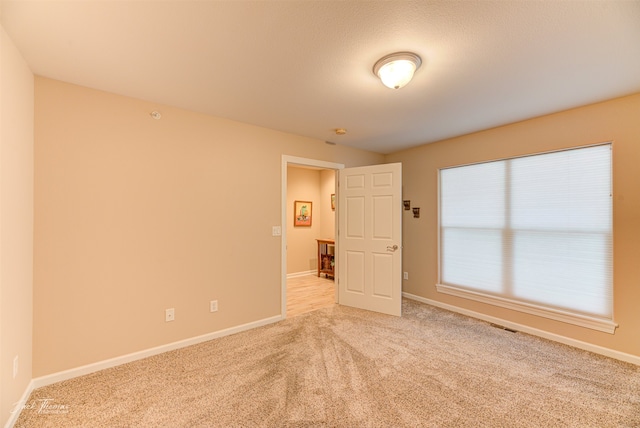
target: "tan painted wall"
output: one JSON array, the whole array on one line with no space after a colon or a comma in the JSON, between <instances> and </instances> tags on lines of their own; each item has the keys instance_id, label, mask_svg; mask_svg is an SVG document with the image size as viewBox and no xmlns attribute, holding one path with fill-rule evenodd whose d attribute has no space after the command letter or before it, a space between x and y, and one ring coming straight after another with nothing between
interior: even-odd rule
<instances>
[{"instance_id":1,"label":"tan painted wall","mask_svg":"<svg viewBox=\"0 0 640 428\"><path fill-rule=\"evenodd\" d=\"M317 239L334 239L335 231L335 212L331 210L330 201L330 195L335 192L335 172L331 170L319 170L289 166L288 171L287 210L287 274L299 273L317 269ZM293 212L295 200L312 201L313 212L312 227L293 227Z\"/></svg>"},{"instance_id":2,"label":"tan painted wall","mask_svg":"<svg viewBox=\"0 0 640 428\"><path fill-rule=\"evenodd\" d=\"M288 167L287 200L287 274L305 272L317 268L317 252L316 239L321 237L321 232L323 221L323 215L320 205L320 170ZM310 227L294 227L293 223L294 209L294 204L296 200L312 202L312 223Z\"/></svg>"},{"instance_id":3,"label":"tan painted wall","mask_svg":"<svg viewBox=\"0 0 640 428\"><path fill-rule=\"evenodd\" d=\"M271 236L271 228L281 222L281 171L283 154L340 163L350 166L382 163L384 156L249 125L36 77L35 82L35 207L33 376L37 377L278 315L281 309L281 238ZM163 311L175 307L175 322L165 323ZM219 311L212 314L207 310L211 299L219 300ZM163 119L154 121L148 113L159 109Z\"/></svg>"},{"instance_id":4,"label":"tan painted wall","mask_svg":"<svg viewBox=\"0 0 640 428\"><path fill-rule=\"evenodd\" d=\"M32 378L32 295L33 273L33 113L33 76L26 63L4 30L0 26L0 425L4 426ZM18 355L18 375L13 379L13 358Z\"/></svg>"},{"instance_id":5,"label":"tan painted wall","mask_svg":"<svg viewBox=\"0 0 640 428\"><path fill-rule=\"evenodd\" d=\"M408 271L410 280L404 282L403 290L419 296L540 329L549 332L640 357L640 309L640 262L640 94L567 111L440 142L427 145L387 156L386 162L403 162L404 199L411 199L412 206L421 207L421 219L413 219L408 213L404 217L403 235L404 255L403 270ZM437 277L437 168L597 143L613 140L614 218L614 317L619 326L614 335L595 331L438 293L435 288Z\"/></svg>"},{"instance_id":6,"label":"tan painted wall","mask_svg":"<svg viewBox=\"0 0 640 428\"><path fill-rule=\"evenodd\" d=\"M335 211L331 209L331 194L336 193L335 182L336 171L331 170L320 170L320 211L323 219L320 232L322 238L335 239Z\"/></svg>"}]
</instances>

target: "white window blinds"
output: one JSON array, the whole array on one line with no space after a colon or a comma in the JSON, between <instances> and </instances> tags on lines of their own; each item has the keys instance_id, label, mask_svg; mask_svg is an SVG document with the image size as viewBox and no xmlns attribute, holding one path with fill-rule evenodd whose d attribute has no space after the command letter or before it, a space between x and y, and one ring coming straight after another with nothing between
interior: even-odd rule
<instances>
[{"instance_id":1,"label":"white window blinds","mask_svg":"<svg viewBox=\"0 0 640 428\"><path fill-rule=\"evenodd\" d=\"M612 308L612 207L611 144L602 145L444 169L440 171L440 276L439 291L498 305L609 332L614 332Z\"/></svg>"}]
</instances>

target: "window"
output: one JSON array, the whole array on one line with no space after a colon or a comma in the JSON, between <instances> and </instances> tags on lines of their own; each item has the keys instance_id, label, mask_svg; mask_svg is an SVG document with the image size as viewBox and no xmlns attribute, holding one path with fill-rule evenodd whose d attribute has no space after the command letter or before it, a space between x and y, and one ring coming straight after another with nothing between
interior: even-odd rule
<instances>
[{"instance_id":1,"label":"window","mask_svg":"<svg viewBox=\"0 0 640 428\"><path fill-rule=\"evenodd\" d=\"M611 144L582 148L449 168L440 170L440 277L438 291L612 333L616 326L613 322L612 219Z\"/></svg>"}]
</instances>

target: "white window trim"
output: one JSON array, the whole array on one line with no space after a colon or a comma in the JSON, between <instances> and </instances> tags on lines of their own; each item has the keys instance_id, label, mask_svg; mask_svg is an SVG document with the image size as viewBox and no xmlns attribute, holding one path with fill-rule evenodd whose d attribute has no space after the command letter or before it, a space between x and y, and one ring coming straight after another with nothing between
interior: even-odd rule
<instances>
[{"instance_id":1,"label":"white window trim","mask_svg":"<svg viewBox=\"0 0 640 428\"><path fill-rule=\"evenodd\" d=\"M437 234L438 244L437 248L438 266L438 282L435 289L441 293L512 310L570 324L610 334L614 334L618 324L612 321L613 319L606 319L570 312L526 302L493 295L450 285L441 284L441 229L440 208L438 205L438 230ZM514 156L513 158L550 153L602 145L609 145L613 150L613 140L594 144L564 149L545 151L522 156ZM488 162L504 160L509 158L499 158L494 160L457 165L456 166L464 166ZM438 204L440 204L441 196L440 174L438 171ZM438 170L446 169L451 167L445 167ZM613 180L613 170L611 176Z\"/></svg>"},{"instance_id":2,"label":"white window trim","mask_svg":"<svg viewBox=\"0 0 640 428\"><path fill-rule=\"evenodd\" d=\"M583 327L611 334L613 334L618 325L612 321L584 315L580 315L556 309L541 306L525 302L512 300L507 298L490 295L476 291L466 290L461 288L448 285L436 284L436 288L438 292L475 301L534 315Z\"/></svg>"}]
</instances>

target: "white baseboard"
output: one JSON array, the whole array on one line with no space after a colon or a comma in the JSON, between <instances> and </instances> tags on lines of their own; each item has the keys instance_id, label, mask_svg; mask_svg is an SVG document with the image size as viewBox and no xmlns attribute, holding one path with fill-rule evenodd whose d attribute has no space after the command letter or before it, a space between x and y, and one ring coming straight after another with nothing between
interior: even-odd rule
<instances>
[{"instance_id":1,"label":"white baseboard","mask_svg":"<svg viewBox=\"0 0 640 428\"><path fill-rule=\"evenodd\" d=\"M14 404L14 408L10 415L10 416L5 425L5 428L12 428L15 424L19 416L20 416L21 410L25 405L32 391L35 389L33 380L31 380L18 402Z\"/></svg>"},{"instance_id":2,"label":"white baseboard","mask_svg":"<svg viewBox=\"0 0 640 428\"><path fill-rule=\"evenodd\" d=\"M144 350L98 362L63 371L36 378L32 380L32 390L48 385L62 381L120 365L152 356L173 350L182 348L218 338L245 331L262 326L280 321L284 318L280 315L271 317L218 331L195 337Z\"/></svg>"},{"instance_id":3,"label":"white baseboard","mask_svg":"<svg viewBox=\"0 0 640 428\"><path fill-rule=\"evenodd\" d=\"M317 270L308 270L310 271L305 271L293 273L290 273L286 275L287 279L311 275L317 275Z\"/></svg>"},{"instance_id":4,"label":"white baseboard","mask_svg":"<svg viewBox=\"0 0 640 428\"><path fill-rule=\"evenodd\" d=\"M402 292L404 297L474 318L503 326L514 330L519 331L584 350L640 366L640 357L581 341L570 338L509 321L488 315L447 304L408 293Z\"/></svg>"}]
</instances>

